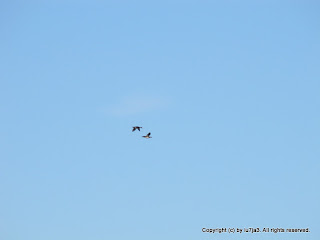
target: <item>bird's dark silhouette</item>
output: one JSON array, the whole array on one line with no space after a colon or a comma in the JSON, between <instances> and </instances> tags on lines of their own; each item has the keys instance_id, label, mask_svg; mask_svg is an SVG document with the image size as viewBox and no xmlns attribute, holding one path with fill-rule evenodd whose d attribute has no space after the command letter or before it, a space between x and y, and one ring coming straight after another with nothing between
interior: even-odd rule
<instances>
[{"instance_id":1,"label":"bird's dark silhouette","mask_svg":"<svg viewBox=\"0 0 320 240\"><path fill-rule=\"evenodd\" d=\"M134 126L132 130L132 132L133 132L138 129L140 132L140 129L143 127L135 126Z\"/></svg>"}]
</instances>

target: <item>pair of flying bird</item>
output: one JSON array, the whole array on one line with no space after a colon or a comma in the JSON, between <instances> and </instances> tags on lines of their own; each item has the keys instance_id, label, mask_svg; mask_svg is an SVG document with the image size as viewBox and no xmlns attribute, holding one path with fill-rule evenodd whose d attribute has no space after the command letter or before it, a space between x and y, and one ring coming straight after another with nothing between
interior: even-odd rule
<instances>
[{"instance_id":1,"label":"pair of flying bird","mask_svg":"<svg viewBox=\"0 0 320 240\"><path fill-rule=\"evenodd\" d=\"M134 130L139 130L139 132L142 127L136 126L134 128L133 126L132 132L136 131ZM141 137L148 138L153 138L149 135L151 135L150 131L147 135Z\"/></svg>"}]
</instances>

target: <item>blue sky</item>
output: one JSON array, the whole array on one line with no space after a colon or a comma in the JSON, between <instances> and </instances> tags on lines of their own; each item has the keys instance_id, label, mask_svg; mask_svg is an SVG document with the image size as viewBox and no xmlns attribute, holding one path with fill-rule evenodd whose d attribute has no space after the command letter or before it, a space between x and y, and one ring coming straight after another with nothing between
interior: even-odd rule
<instances>
[{"instance_id":1,"label":"blue sky","mask_svg":"<svg viewBox=\"0 0 320 240\"><path fill-rule=\"evenodd\" d=\"M182 239L186 240L213 239L302 239L315 240L320 238L319 216L320 102L320 72L319 67L320 45L319 16L320 4L315 1L171 1L13 1L0 3L0 28L0 160L0 238L7 240L71 240L134 239L145 240ZM201 232L202 227L211 228L228 227L311 228L311 234L206 234ZM136 125L144 127L141 132L131 132L131 127ZM141 138L150 131L153 139Z\"/></svg>"}]
</instances>

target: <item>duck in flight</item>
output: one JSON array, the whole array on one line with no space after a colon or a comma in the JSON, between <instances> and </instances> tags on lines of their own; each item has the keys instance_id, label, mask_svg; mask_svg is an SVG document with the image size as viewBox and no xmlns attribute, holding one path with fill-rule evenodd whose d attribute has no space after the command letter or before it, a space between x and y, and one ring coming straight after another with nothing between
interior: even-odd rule
<instances>
[{"instance_id":1,"label":"duck in flight","mask_svg":"<svg viewBox=\"0 0 320 240\"><path fill-rule=\"evenodd\" d=\"M132 132L134 132L137 128L140 132L140 129L143 127L136 126L134 127L133 128Z\"/></svg>"},{"instance_id":2,"label":"duck in flight","mask_svg":"<svg viewBox=\"0 0 320 240\"><path fill-rule=\"evenodd\" d=\"M142 137L147 138L153 138L149 135L151 135L150 131L146 136L142 136Z\"/></svg>"}]
</instances>

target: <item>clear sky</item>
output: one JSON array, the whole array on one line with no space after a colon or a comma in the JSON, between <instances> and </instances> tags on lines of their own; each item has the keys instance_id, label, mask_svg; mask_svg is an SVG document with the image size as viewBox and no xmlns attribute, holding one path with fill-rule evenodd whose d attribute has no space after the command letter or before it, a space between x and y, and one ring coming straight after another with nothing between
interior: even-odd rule
<instances>
[{"instance_id":1,"label":"clear sky","mask_svg":"<svg viewBox=\"0 0 320 240\"><path fill-rule=\"evenodd\" d=\"M207 240L244 240L257 239L320 240L320 193L319 189L320 131L320 3L316 1L130 1L13 1L0 2L0 239L7 240ZM235 227L310 228L311 233L207 234L200 230L204 228ZM141 136L149 132L153 138L144 140ZM131 130L134 125L142 126L141 132Z\"/></svg>"}]
</instances>

